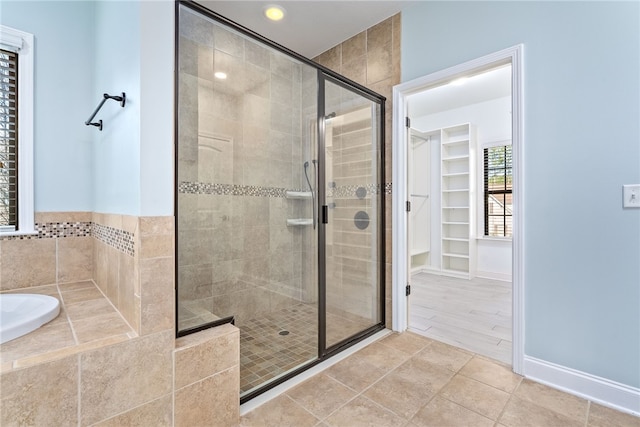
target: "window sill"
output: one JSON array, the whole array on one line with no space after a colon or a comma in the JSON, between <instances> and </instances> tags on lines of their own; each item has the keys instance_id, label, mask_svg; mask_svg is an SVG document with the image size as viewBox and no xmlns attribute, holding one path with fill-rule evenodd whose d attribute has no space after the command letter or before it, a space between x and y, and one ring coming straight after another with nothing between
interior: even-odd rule
<instances>
[{"instance_id":1,"label":"window sill","mask_svg":"<svg viewBox=\"0 0 640 427\"><path fill-rule=\"evenodd\" d=\"M484 235L478 237L478 240L493 241L508 242L512 242L512 237L508 237L490 236L484 236Z\"/></svg>"},{"instance_id":2,"label":"window sill","mask_svg":"<svg viewBox=\"0 0 640 427\"><path fill-rule=\"evenodd\" d=\"M0 238L5 237L12 237L27 236L38 235L38 231L34 230L26 231L22 230L19 230L15 231L10 231L0 232Z\"/></svg>"}]
</instances>

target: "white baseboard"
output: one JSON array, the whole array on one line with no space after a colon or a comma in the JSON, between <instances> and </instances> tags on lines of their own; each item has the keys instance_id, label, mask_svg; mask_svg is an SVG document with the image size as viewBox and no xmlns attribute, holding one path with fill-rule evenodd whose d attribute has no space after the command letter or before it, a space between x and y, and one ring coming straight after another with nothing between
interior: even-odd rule
<instances>
[{"instance_id":1,"label":"white baseboard","mask_svg":"<svg viewBox=\"0 0 640 427\"><path fill-rule=\"evenodd\" d=\"M503 281L510 282L512 282L512 275L510 274L492 272L480 271L476 271L475 277L484 278Z\"/></svg>"},{"instance_id":2,"label":"white baseboard","mask_svg":"<svg viewBox=\"0 0 640 427\"><path fill-rule=\"evenodd\" d=\"M640 416L640 389L629 386L596 376L525 355L524 360L524 376L535 381L620 411Z\"/></svg>"}]
</instances>

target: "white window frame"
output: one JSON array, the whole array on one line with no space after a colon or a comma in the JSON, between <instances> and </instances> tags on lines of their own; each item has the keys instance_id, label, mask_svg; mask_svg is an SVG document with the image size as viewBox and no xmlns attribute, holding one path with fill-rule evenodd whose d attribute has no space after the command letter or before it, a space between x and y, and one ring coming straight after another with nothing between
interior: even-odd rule
<instances>
[{"instance_id":1,"label":"white window frame","mask_svg":"<svg viewBox=\"0 0 640 427\"><path fill-rule=\"evenodd\" d=\"M4 25L0 25L0 45L3 49L13 51L18 53L18 170L18 229L4 230L0 227L0 236L11 235L17 235L36 234L34 219L34 121L33 113L34 85L34 35Z\"/></svg>"}]
</instances>

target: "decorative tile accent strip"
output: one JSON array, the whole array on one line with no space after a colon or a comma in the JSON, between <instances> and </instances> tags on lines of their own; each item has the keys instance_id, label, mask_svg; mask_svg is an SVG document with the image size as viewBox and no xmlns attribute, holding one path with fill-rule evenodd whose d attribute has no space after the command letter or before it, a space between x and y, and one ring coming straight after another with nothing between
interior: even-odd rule
<instances>
[{"instance_id":1,"label":"decorative tile accent strip","mask_svg":"<svg viewBox=\"0 0 640 427\"><path fill-rule=\"evenodd\" d=\"M25 240L51 238L82 237L92 236L92 222L56 222L54 223L35 223L35 228L38 234L30 235L8 236L0 237L0 240Z\"/></svg>"},{"instance_id":2,"label":"decorative tile accent strip","mask_svg":"<svg viewBox=\"0 0 640 427\"><path fill-rule=\"evenodd\" d=\"M227 184L196 182L186 182L184 181L179 183L178 192L185 194L202 194L223 195L246 196L271 197L285 197L286 191L306 191L304 190L294 190L283 188L252 186L248 186L233 184ZM327 197L357 197L356 192L359 188L364 188L367 194L380 194L380 186L377 184L362 185L364 186L355 185L338 187L328 190ZM392 194L392 182L384 183L384 194Z\"/></svg>"},{"instance_id":3,"label":"decorative tile accent strip","mask_svg":"<svg viewBox=\"0 0 640 427\"><path fill-rule=\"evenodd\" d=\"M117 249L122 252L131 256L134 256L135 252L135 241L133 233L117 229L100 224L93 223L92 232L92 236L102 242Z\"/></svg>"},{"instance_id":4,"label":"decorative tile accent strip","mask_svg":"<svg viewBox=\"0 0 640 427\"><path fill-rule=\"evenodd\" d=\"M366 185L360 185L340 186L332 189L330 188L327 193L327 197L338 198L363 198L371 194L375 195L380 194L380 185L376 184L370 184Z\"/></svg>"},{"instance_id":5,"label":"decorative tile accent strip","mask_svg":"<svg viewBox=\"0 0 640 427\"><path fill-rule=\"evenodd\" d=\"M248 186L233 184L204 183L202 182L180 182L178 188L178 193L197 194L230 195L247 196L274 197L285 197L286 188L279 188L252 186Z\"/></svg>"}]
</instances>

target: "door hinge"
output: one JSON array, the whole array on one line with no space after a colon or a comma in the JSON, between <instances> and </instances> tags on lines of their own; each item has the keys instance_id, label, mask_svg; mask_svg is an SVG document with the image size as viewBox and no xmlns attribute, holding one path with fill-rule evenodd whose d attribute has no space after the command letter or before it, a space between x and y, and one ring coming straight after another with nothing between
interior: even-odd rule
<instances>
[{"instance_id":1,"label":"door hinge","mask_svg":"<svg viewBox=\"0 0 640 427\"><path fill-rule=\"evenodd\" d=\"M411 203L410 201L406 201L406 212L410 212L411 210Z\"/></svg>"},{"instance_id":2,"label":"door hinge","mask_svg":"<svg viewBox=\"0 0 640 427\"><path fill-rule=\"evenodd\" d=\"M405 118L406 120L405 119L406 127L409 128L412 126L410 125L411 121L410 119L408 116Z\"/></svg>"},{"instance_id":3,"label":"door hinge","mask_svg":"<svg viewBox=\"0 0 640 427\"><path fill-rule=\"evenodd\" d=\"M410 284L407 284L406 287L406 296L409 296L411 293L411 288Z\"/></svg>"}]
</instances>

